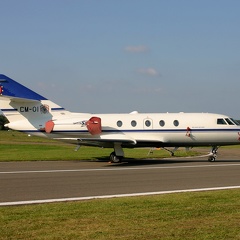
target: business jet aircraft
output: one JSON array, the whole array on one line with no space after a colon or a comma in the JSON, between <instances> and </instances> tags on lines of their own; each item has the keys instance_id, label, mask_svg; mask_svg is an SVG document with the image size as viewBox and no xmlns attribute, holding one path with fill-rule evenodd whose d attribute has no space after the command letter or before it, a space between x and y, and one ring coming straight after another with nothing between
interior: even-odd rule
<instances>
[{"instance_id":1,"label":"business jet aircraft","mask_svg":"<svg viewBox=\"0 0 240 240\"><path fill-rule=\"evenodd\" d=\"M114 150L110 155L110 162L120 162L124 155L123 148L152 147L162 148L175 147L211 146L212 148L208 156L208 161L215 161L219 146L240 144L240 128L239 123L225 115L208 113L143 113L133 112L129 114L102 114L76 113L70 112L35 92L4 75L0 74L0 109L10 122L5 125L11 129L20 131L28 134L60 140L73 143L79 146L84 145L113 148Z\"/></svg>"}]
</instances>

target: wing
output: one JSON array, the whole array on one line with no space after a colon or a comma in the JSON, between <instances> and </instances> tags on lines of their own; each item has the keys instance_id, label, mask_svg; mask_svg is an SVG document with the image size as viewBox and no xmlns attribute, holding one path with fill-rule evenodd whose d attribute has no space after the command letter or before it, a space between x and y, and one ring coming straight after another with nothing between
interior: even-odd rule
<instances>
[{"instance_id":1,"label":"wing","mask_svg":"<svg viewBox=\"0 0 240 240\"><path fill-rule=\"evenodd\" d=\"M106 135L102 135L93 137L77 138L56 138L54 139L58 140L74 144L89 146L109 147L113 147L114 145L114 143L121 143L126 146L133 147L136 145L137 141L134 139L127 136L123 134L108 134Z\"/></svg>"},{"instance_id":2,"label":"wing","mask_svg":"<svg viewBox=\"0 0 240 240\"><path fill-rule=\"evenodd\" d=\"M165 146L165 144L163 140L157 139L150 139L138 140L131 138L126 135L122 134L106 134L108 135L103 135L96 137L73 138L54 138L57 140L77 145L94 146L102 147L107 148L113 148L115 143L121 143L122 147L130 148L143 147L161 147Z\"/></svg>"}]
</instances>

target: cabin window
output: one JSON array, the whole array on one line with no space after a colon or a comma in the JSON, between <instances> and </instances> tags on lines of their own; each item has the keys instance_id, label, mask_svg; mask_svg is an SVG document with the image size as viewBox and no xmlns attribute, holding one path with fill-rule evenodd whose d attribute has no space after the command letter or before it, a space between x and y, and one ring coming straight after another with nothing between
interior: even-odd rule
<instances>
[{"instance_id":1,"label":"cabin window","mask_svg":"<svg viewBox=\"0 0 240 240\"><path fill-rule=\"evenodd\" d=\"M160 120L159 123L159 124L162 128L165 124L165 121L164 120Z\"/></svg>"},{"instance_id":2,"label":"cabin window","mask_svg":"<svg viewBox=\"0 0 240 240\"><path fill-rule=\"evenodd\" d=\"M118 127L122 127L122 123L123 125L122 121L118 120L120 121L117 121L117 125Z\"/></svg>"},{"instance_id":3,"label":"cabin window","mask_svg":"<svg viewBox=\"0 0 240 240\"><path fill-rule=\"evenodd\" d=\"M217 124L220 125L226 125L226 123L224 119L217 119Z\"/></svg>"},{"instance_id":4,"label":"cabin window","mask_svg":"<svg viewBox=\"0 0 240 240\"><path fill-rule=\"evenodd\" d=\"M132 120L131 123L132 127L136 127L137 123L135 120Z\"/></svg>"},{"instance_id":5,"label":"cabin window","mask_svg":"<svg viewBox=\"0 0 240 240\"><path fill-rule=\"evenodd\" d=\"M234 125L234 124L230 119L226 118L225 119L229 125Z\"/></svg>"},{"instance_id":6,"label":"cabin window","mask_svg":"<svg viewBox=\"0 0 240 240\"><path fill-rule=\"evenodd\" d=\"M178 120L174 120L173 124L175 125L173 126L177 126L175 127L179 126L179 121Z\"/></svg>"},{"instance_id":7,"label":"cabin window","mask_svg":"<svg viewBox=\"0 0 240 240\"><path fill-rule=\"evenodd\" d=\"M151 125L151 121L147 120L145 122L145 126L148 127L152 126Z\"/></svg>"}]
</instances>

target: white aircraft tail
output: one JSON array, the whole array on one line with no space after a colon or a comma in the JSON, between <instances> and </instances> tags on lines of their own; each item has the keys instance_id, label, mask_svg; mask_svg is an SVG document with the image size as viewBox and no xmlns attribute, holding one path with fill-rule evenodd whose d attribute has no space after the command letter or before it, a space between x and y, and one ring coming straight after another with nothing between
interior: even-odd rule
<instances>
[{"instance_id":1,"label":"white aircraft tail","mask_svg":"<svg viewBox=\"0 0 240 240\"><path fill-rule=\"evenodd\" d=\"M2 112L7 118L9 121L8 127L15 129L14 127L15 125L19 126L22 122L26 129L26 130L37 129L41 130L45 128L45 124L46 122L55 118L60 115L66 115L70 113L63 108L42 96L35 92L22 85L10 78L0 73L0 108Z\"/></svg>"}]
</instances>

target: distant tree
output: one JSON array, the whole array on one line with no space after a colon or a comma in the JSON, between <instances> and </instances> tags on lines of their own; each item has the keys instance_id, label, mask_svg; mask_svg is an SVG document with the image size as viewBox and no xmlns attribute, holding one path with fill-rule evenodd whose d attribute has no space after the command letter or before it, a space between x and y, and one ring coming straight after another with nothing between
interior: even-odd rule
<instances>
[{"instance_id":1,"label":"distant tree","mask_svg":"<svg viewBox=\"0 0 240 240\"><path fill-rule=\"evenodd\" d=\"M0 130L6 130L9 128L4 127L5 124L9 122L8 121L7 119L4 115L0 115Z\"/></svg>"}]
</instances>

